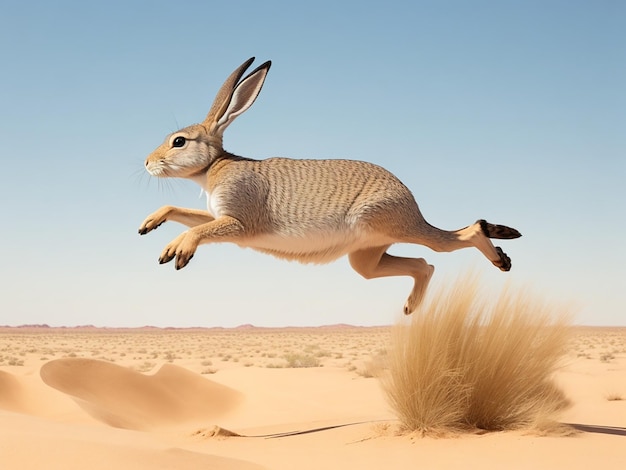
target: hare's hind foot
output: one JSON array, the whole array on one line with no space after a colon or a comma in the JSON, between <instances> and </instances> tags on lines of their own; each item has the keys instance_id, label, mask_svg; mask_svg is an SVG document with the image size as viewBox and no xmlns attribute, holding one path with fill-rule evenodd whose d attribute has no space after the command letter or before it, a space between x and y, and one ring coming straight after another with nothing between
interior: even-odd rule
<instances>
[{"instance_id":1,"label":"hare's hind foot","mask_svg":"<svg viewBox=\"0 0 626 470\"><path fill-rule=\"evenodd\" d=\"M500 247L495 247L495 249L500 259L499 262L493 262L494 265L500 269L500 270L505 272L510 271L512 265L509 256L505 253L503 251Z\"/></svg>"},{"instance_id":2,"label":"hare's hind foot","mask_svg":"<svg viewBox=\"0 0 626 470\"><path fill-rule=\"evenodd\" d=\"M430 265L427 265L423 276L415 277L414 287L404 306L404 315L410 315L418 308L422 301L431 278L434 272L434 266Z\"/></svg>"},{"instance_id":3,"label":"hare's hind foot","mask_svg":"<svg viewBox=\"0 0 626 470\"><path fill-rule=\"evenodd\" d=\"M477 221L480 226L483 233L486 237L494 239L513 239L521 237L521 233L517 230L503 225L492 224L483 219Z\"/></svg>"}]
</instances>

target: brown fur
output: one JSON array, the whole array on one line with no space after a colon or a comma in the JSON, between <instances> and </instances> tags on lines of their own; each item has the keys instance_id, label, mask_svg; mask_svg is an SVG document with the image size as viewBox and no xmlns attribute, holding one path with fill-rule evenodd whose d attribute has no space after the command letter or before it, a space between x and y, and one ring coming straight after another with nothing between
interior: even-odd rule
<instances>
[{"instance_id":1,"label":"brown fur","mask_svg":"<svg viewBox=\"0 0 626 470\"><path fill-rule=\"evenodd\" d=\"M326 263L348 254L353 268L366 278L406 275L414 278L415 284L404 309L407 314L415 310L421 300L434 269L422 259L400 258L386 254L387 247L395 243L413 243L425 245L436 251L449 251L472 246L478 248L494 265L507 272L510 268L510 259L490 242L489 238L514 238L521 235L516 230L482 221L456 231L439 230L425 221L409 189L395 176L381 167L367 162L347 160L302 160L274 158L259 161L227 153L222 146L222 134L234 119L252 105L261 89L270 65L267 61L241 80L243 74L252 62L251 58L233 72L222 86L204 122L184 128L170 135L146 160L146 168L152 176L188 178L197 182L207 193L207 212L170 206L164 206L146 218L138 230L144 235L169 219L190 227L165 247L159 260L162 264L174 260L177 270L186 266L200 244L216 242L231 242L282 258L307 263Z\"/></svg>"}]
</instances>

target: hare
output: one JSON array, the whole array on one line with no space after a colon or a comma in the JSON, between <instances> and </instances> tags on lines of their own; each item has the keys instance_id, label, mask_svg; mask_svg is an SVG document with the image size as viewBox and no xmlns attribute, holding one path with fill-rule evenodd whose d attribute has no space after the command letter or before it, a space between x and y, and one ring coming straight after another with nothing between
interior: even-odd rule
<instances>
[{"instance_id":1,"label":"hare","mask_svg":"<svg viewBox=\"0 0 626 470\"><path fill-rule=\"evenodd\" d=\"M467 247L477 247L499 270L510 271L510 259L500 248L493 245L489 238L512 239L522 236L516 229L479 220L470 226L453 231L440 230L425 221L411 192L398 178L380 166L362 161L342 160L307 160L280 158L256 160L231 154L223 149L222 136L227 127L253 104L260 92L271 65L269 60L241 79L253 61L252 57L235 70L222 85L204 121L173 133L146 158L145 167L151 176L187 178L198 183L206 194L207 211L165 206L145 218L139 229L142 236L169 220L190 227L166 246L159 258L161 265L175 259L176 270L185 267L194 255L199 245L214 242L231 242L285 259L308 263L328 263L347 254L352 268L367 279L389 276L412 276L415 284L404 306L404 314L410 314L419 306L434 270L424 259L398 257L387 254L387 249L394 243L411 243L424 245L438 252L448 252Z\"/></svg>"}]
</instances>

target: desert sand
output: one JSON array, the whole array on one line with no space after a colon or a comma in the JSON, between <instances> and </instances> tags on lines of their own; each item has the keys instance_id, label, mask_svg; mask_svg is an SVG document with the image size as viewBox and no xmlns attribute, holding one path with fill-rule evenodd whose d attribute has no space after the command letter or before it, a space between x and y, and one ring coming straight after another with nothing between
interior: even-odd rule
<instances>
[{"instance_id":1,"label":"desert sand","mask_svg":"<svg viewBox=\"0 0 626 470\"><path fill-rule=\"evenodd\" d=\"M574 328L566 357L555 378L573 405L559 416L561 422L575 425L576 433L542 435L520 431L463 434L446 438L396 434L398 421L378 380L390 338L391 327L337 327L267 329L248 326L232 329L123 329L22 327L0 329L0 468L5 469L226 469L343 469L458 468L557 469L626 469L626 328Z\"/></svg>"}]
</instances>

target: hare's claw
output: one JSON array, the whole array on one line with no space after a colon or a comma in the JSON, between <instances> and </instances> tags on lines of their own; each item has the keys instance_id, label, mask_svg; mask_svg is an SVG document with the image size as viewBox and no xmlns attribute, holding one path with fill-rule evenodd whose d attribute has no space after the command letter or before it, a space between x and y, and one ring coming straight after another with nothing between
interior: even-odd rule
<instances>
[{"instance_id":1,"label":"hare's claw","mask_svg":"<svg viewBox=\"0 0 626 470\"><path fill-rule=\"evenodd\" d=\"M176 260L175 269L179 270L185 267L193 257L194 255L192 254L185 257L178 256Z\"/></svg>"},{"instance_id":2,"label":"hare's claw","mask_svg":"<svg viewBox=\"0 0 626 470\"><path fill-rule=\"evenodd\" d=\"M166 218L158 216L156 212L147 217L143 222L138 230L139 235L144 235L157 228L165 222Z\"/></svg>"},{"instance_id":3,"label":"hare's claw","mask_svg":"<svg viewBox=\"0 0 626 470\"><path fill-rule=\"evenodd\" d=\"M154 221L150 220L146 220L140 227L138 231L139 235L144 235L157 228L165 222L166 221L162 221L156 224L152 223Z\"/></svg>"},{"instance_id":4,"label":"hare's claw","mask_svg":"<svg viewBox=\"0 0 626 470\"><path fill-rule=\"evenodd\" d=\"M159 258L159 263L164 264L176 258L175 267L178 270L185 267L193 257L198 245L193 235L188 232L184 232L175 239L169 244L166 247Z\"/></svg>"},{"instance_id":5,"label":"hare's claw","mask_svg":"<svg viewBox=\"0 0 626 470\"><path fill-rule=\"evenodd\" d=\"M176 257L174 256L176 255L167 255L163 254L158 258L159 264L163 264L167 263Z\"/></svg>"}]
</instances>

